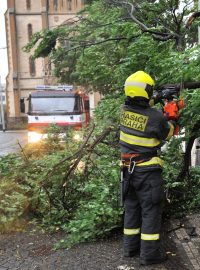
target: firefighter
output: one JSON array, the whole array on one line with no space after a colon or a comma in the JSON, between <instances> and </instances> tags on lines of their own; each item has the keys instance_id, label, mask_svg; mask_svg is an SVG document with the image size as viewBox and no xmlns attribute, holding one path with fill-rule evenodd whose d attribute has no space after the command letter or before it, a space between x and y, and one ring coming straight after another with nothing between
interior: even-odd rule
<instances>
[{"instance_id":1,"label":"firefighter","mask_svg":"<svg viewBox=\"0 0 200 270\"><path fill-rule=\"evenodd\" d=\"M124 235L123 239L124 257L132 257L140 252L140 265L146 265L160 263L166 260L166 254L161 250L160 243L161 218L162 212L162 205L164 198L163 180L161 175L163 162L157 154L163 144L163 141L167 140L173 135L174 125L167 120L161 111L154 108L150 107L149 103L153 93L154 80L146 73L142 71L138 71L128 77L125 83L125 92L126 98L125 103L122 108L120 123L120 144L121 158L123 166L124 196L124 206L125 210L124 217Z\"/></svg>"}]
</instances>

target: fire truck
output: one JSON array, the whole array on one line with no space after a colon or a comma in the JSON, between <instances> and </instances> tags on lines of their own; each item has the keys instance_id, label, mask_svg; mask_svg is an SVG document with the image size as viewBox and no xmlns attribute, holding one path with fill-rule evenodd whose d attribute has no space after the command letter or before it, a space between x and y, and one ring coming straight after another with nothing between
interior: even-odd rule
<instances>
[{"instance_id":1,"label":"fire truck","mask_svg":"<svg viewBox=\"0 0 200 270\"><path fill-rule=\"evenodd\" d=\"M36 142L46 135L45 131L50 124L54 124L62 128L73 127L76 131L88 125L90 120L89 99L88 95L81 91L77 89L71 85L49 86L42 85L36 87L36 91L32 92L29 96L28 101L28 142Z\"/></svg>"}]
</instances>

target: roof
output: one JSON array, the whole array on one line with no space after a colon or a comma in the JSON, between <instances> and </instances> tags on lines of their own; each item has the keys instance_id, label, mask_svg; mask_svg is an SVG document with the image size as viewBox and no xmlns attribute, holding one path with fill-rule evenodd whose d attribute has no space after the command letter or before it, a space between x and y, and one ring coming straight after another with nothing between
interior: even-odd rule
<instances>
[{"instance_id":1,"label":"roof","mask_svg":"<svg viewBox=\"0 0 200 270\"><path fill-rule=\"evenodd\" d=\"M78 95L75 93L68 92L62 91L39 91L31 93L31 97L37 98L42 97L50 98L55 97L74 97Z\"/></svg>"}]
</instances>

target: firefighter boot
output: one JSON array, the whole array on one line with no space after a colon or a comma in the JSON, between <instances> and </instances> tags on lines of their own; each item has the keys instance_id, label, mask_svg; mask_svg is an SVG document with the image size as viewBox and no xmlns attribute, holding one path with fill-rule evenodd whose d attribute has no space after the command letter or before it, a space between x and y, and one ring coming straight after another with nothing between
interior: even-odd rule
<instances>
[{"instance_id":1,"label":"firefighter boot","mask_svg":"<svg viewBox=\"0 0 200 270\"><path fill-rule=\"evenodd\" d=\"M127 258L129 257L133 257L140 254L140 235L124 235L123 244L124 248L123 257Z\"/></svg>"},{"instance_id":2,"label":"firefighter boot","mask_svg":"<svg viewBox=\"0 0 200 270\"><path fill-rule=\"evenodd\" d=\"M159 264L167 260L167 256L166 253L163 252L159 250L156 251L148 255L147 257L143 258L140 259L140 264L142 265L146 265L144 266L154 264Z\"/></svg>"},{"instance_id":3,"label":"firefighter boot","mask_svg":"<svg viewBox=\"0 0 200 270\"><path fill-rule=\"evenodd\" d=\"M140 249L135 249L137 250L128 251L124 251L123 256L125 258L131 258L140 254Z\"/></svg>"}]
</instances>

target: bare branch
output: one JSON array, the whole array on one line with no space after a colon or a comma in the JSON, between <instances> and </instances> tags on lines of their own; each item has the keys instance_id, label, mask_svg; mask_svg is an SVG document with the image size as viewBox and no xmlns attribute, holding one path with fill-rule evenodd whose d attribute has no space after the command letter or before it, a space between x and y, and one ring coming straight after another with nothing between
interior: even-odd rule
<instances>
[{"instance_id":1,"label":"bare branch","mask_svg":"<svg viewBox=\"0 0 200 270\"><path fill-rule=\"evenodd\" d=\"M134 13L137 9L139 7L135 5L135 6L127 0L128 1L114 0L107 0L112 4L114 4L121 7L126 9L131 19L141 28L142 32L147 32L151 34L154 39L162 41L166 41L167 40L176 38L177 35L170 30L168 33L164 33L159 31L153 30L146 25L137 18L136 17L134 14Z\"/></svg>"},{"instance_id":2,"label":"bare branch","mask_svg":"<svg viewBox=\"0 0 200 270\"><path fill-rule=\"evenodd\" d=\"M129 38L123 37L119 37L111 38L99 41L93 42L89 41L85 41L79 42L82 44L77 46L76 46L66 50L65 52L67 53L71 51L74 51L78 49L84 49L88 47L99 45L107 42L116 41L118 42L123 40L127 40L129 42L133 39L138 37L139 36L141 35L136 35L134 36L133 36ZM67 40L69 39L64 39Z\"/></svg>"}]
</instances>

